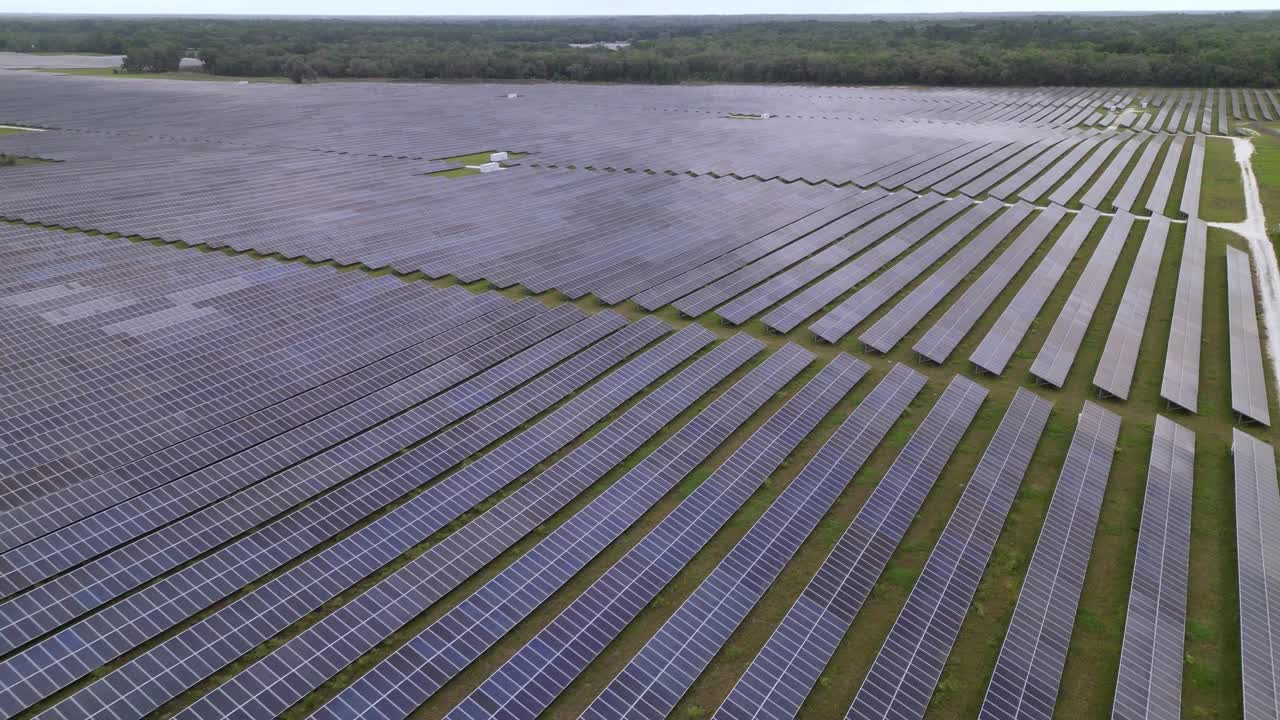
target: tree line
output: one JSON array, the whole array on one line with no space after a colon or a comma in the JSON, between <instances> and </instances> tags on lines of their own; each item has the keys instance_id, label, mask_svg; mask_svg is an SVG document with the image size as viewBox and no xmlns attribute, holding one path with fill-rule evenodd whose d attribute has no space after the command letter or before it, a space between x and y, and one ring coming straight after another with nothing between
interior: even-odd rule
<instances>
[{"instance_id":1,"label":"tree line","mask_svg":"<svg viewBox=\"0 0 1280 720\"><path fill-rule=\"evenodd\" d=\"M297 81L346 78L596 81L661 83L712 82L842 84L1280 86L1280 13L1222 13L1214 14L969 16L901 19L846 16L808 19L754 18L639 18L450 20L138 18L0 18L0 50L124 54L126 72L172 71L186 48L196 49L207 73L243 76L288 76ZM572 48L568 44L627 40L624 49Z\"/></svg>"}]
</instances>

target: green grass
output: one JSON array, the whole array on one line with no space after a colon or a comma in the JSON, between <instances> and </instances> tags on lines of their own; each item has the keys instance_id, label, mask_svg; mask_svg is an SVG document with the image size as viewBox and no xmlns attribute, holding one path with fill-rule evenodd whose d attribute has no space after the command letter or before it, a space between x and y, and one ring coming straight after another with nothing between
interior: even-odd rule
<instances>
[{"instance_id":1,"label":"green grass","mask_svg":"<svg viewBox=\"0 0 1280 720\"><path fill-rule=\"evenodd\" d=\"M438 159L441 161L455 164L466 165L477 165L490 162L490 155L499 150L486 150L480 152ZM529 153L519 152L507 152L510 159L526 157Z\"/></svg>"},{"instance_id":2,"label":"green grass","mask_svg":"<svg viewBox=\"0 0 1280 720\"><path fill-rule=\"evenodd\" d=\"M482 174L478 168L470 167L459 167L450 169L437 171L425 174L432 177L451 178Z\"/></svg>"},{"instance_id":3,"label":"green grass","mask_svg":"<svg viewBox=\"0 0 1280 720\"><path fill-rule=\"evenodd\" d=\"M40 165L53 163L54 161L41 158L31 157L20 157L14 157L12 163L0 163L0 168L6 168L31 165Z\"/></svg>"},{"instance_id":4,"label":"green grass","mask_svg":"<svg viewBox=\"0 0 1280 720\"><path fill-rule=\"evenodd\" d=\"M1280 122L1260 127L1262 131L1253 139L1254 151L1251 162L1259 188L1260 197L1267 220L1267 228L1274 245L1280 238L1280 233L1275 230L1280 219L1280 137L1273 133L1280 133Z\"/></svg>"},{"instance_id":5,"label":"green grass","mask_svg":"<svg viewBox=\"0 0 1280 720\"><path fill-rule=\"evenodd\" d=\"M290 83L289 78L274 76L264 76L258 77L214 75L198 71L181 71L161 73L130 73L120 72L115 68L32 68L28 70L36 72L56 73L79 76L105 77L127 79L154 79L204 81L248 81L256 83Z\"/></svg>"},{"instance_id":6,"label":"green grass","mask_svg":"<svg viewBox=\"0 0 1280 720\"><path fill-rule=\"evenodd\" d=\"M1229 222L1242 222L1246 215L1243 188L1239 166L1235 161L1232 141L1224 138L1207 138L1200 207L1200 216L1206 221Z\"/></svg>"},{"instance_id":7,"label":"green grass","mask_svg":"<svg viewBox=\"0 0 1280 720\"><path fill-rule=\"evenodd\" d=\"M0 135L15 134L27 132L31 132L25 129L13 127L0 127Z\"/></svg>"}]
</instances>

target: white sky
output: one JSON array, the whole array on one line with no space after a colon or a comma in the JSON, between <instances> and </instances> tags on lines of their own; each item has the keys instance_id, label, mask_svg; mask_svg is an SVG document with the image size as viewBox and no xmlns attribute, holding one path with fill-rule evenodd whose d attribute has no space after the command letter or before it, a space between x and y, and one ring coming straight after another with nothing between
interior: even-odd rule
<instances>
[{"instance_id":1,"label":"white sky","mask_svg":"<svg viewBox=\"0 0 1280 720\"><path fill-rule=\"evenodd\" d=\"M701 14L841 13L1022 12L1240 10L1280 9L1280 0L1124 0L1046 0L1033 6L1016 0L918 0L909 4L896 0L471 0L464 3L447 0L363 0L357 4L347 0L40 0L0 0L0 13L48 13L241 14L352 15L548 15Z\"/></svg>"}]
</instances>

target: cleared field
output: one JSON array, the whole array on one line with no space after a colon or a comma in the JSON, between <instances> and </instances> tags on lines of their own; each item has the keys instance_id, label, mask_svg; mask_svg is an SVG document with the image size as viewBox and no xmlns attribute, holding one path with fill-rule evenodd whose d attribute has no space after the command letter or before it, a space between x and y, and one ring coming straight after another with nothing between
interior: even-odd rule
<instances>
[{"instance_id":1,"label":"cleared field","mask_svg":"<svg viewBox=\"0 0 1280 720\"><path fill-rule=\"evenodd\" d=\"M0 717L45 718L836 718L1104 717L1143 705L1187 718L1235 718L1266 700L1268 581L1274 533L1259 531L1278 505L1270 419L1278 402L1242 238L1202 222L1243 218L1243 192L1222 121L1232 95L1210 90L521 86L514 100L504 85L267 85L135 83L3 73L0 89L22 101L5 121L47 129L0 136L0 151L53 161L0 169L0 329L7 338L0 384ZM1254 159L1266 204L1279 191L1280 143L1263 135ZM505 171L429 178L488 158L489 148L509 149ZM1158 678L1142 672L1143 657L1159 658Z\"/></svg>"}]
</instances>

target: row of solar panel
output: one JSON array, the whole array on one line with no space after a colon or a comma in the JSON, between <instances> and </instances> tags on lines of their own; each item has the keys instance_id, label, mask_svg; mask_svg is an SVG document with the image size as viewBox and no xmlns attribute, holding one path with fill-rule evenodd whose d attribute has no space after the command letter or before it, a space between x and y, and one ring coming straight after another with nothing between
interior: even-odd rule
<instances>
[{"instance_id":1,"label":"row of solar panel","mask_svg":"<svg viewBox=\"0 0 1280 720\"><path fill-rule=\"evenodd\" d=\"M789 346L755 369L555 533L319 711L320 716L404 716L535 607L714 449L736 427L813 359L809 353ZM746 482L725 506L725 486L710 480L687 500L688 510L670 516L620 564L576 603L452 713L458 717L535 717L588 661L603 648L695 552L867 369L859 362L843 356L818 375L711 477ZM917 430L828 559L719 712L726 717L794 715L885 564L987 393L979 385L958 376ZM697 641L668 644L646 663L644 654L663 640L662 630L627 668L645 668L635 685L620 675L588 712L604 716L650 716L669 709L751 606L923 383L922 377L900 366L876 389L740 544L741 560L731 553L666 626ZM1016 396L850 710L850 717L921 717L938 677L1051 406L1024 390ZM1116 435L1119 418L1086 403L983 710L987 717L1049 717L1071 630L1045 623L1073 616ZM341 544L136 660L50 711L53 716L133 715L170 697L219 665L273 634L398 551L385 549L372 558L365 543ZM1192 437L1162 417L1158 420L1115 711L1138 712L1121 702L1177 703L1179 628L1158 622L1152 605L1178 607L1186 588ZM415 591L393 600L406 586L388 579L296 639L209 694L186 712L192 716L268 717L282 710L377 640L442 593ZM713 384L760 349L759 343L739 335L679 376L710 372ZM441 562L468 561L455 583L502 550L486 548L481 559L453 550L422 565L443 574ZM490 525L465 542L478 550L481 537L519 538L548 515L539 515L507 534ZM41 687L68 670L62 663L22 679L27 687ZM84 641L65 631L39 646L49 653ZM752 458L772 450L764 465L735 473L733 458ZM340 585L329 586L302 568L328 568ZM619 712L615 693L646 686ZM370 539L393 536L394 521L364 536ZM710 338L697 329L683 333L700 346ZM363 561L331 551L340 548L364 552ZM1159 558L1164 570L1148 569L1145 557ZM1056 559L1074 547L1070 568ZM513 505L535 506L540 502L526 496ZM205 655L182 655L207 644ZM785 432L803 415L803 429ZM399 537L400 553L415 541ZM601 447L619 444L606 434Z\"/></svg>"},{"instance_id":2,"label":"row of solar panel","mask_svg":"<svg viewBox=\"0 0 1280 720\"><path fill-rule=\"evenodd\" d=\"M741 334L713 350L502 503L183 711L192 717L268 717L281 712L536 527L763 347ZM555 591L685 476L814 358L789 345L750 372L558 529L320 710L319 716L405 716ZM488 455L389 515L170 639L47 711L49 718L143 714L290 624L415 544L592 425L590 417L557 443L523 438L556 430L557 417L575 418L610 390L605 380L505 445L512 453L489 462ZM458 717L534 717L626 626L868 369L842 355L799 391L675 511L586 593L452 712ZM669 711L742 620L923 385L924 377L899 365L867 397L736 547L586 712L593 717L655 716ZM836 547L718 712L726 717L795 715L984 400L983 387L957 376L917 429ZM1050 410L1051 404L1022 389L1013 401L849 712L850 717L922 716ZM1117 416L1086 403L983 708L986 717L1050 717L1071 629L1061 618L1073 618L1119 427ZM1161 418L1157 424L1117 707L1126 691L1155 704L1160 698L1140 685L1158 682L1150 663L1181 655L1167 645L1182 638L1176 629L1154 627L1152 604L1176 603L1185 586L1192 443L1189 433ZM94 636L87 619L5 662L7 714L64 683L192 611L174 592L210 583L196 572L186 582L165 582L152 601L112 606L114 626ZM540 356L567 360L508 397L544 395L543 408L656 338L662 324L643 321L623 330L607 313L567 325L534 346ZM374 473L404 474L431 465L424 454L482 435L441 469L499 438L515 423L484 434L512 405L503 399ZM651 381L712 339L695 325L625 366L643 368ZM339 502L321 503L331 516L354 505L349 491ZM1161 558L1171 572L1146 570L1143 557ZM1146 672L1129 668L1151 655ZM141 610L134 622L123 622L131 607ZM123 633L125 646L102 644ZM534 459L524 454L548 444Z\"/></svg>"}]
</instances>

